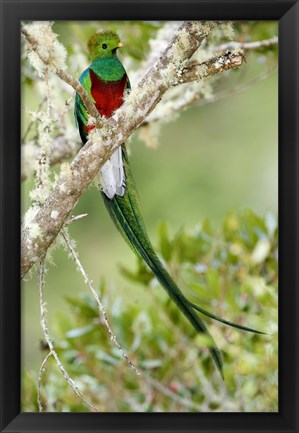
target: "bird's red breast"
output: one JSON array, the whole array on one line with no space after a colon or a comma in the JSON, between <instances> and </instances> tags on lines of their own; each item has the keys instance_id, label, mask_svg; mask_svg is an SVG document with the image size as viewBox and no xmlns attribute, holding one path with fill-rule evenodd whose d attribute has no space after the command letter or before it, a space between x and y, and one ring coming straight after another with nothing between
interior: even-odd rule
<instances>
[{"instance_id":1,"label":"bird's red breast","mask_svg":"<svg viewBox=\"0 0 299 433\"><path fill-rule=\"evenodd\" d=\"M127 84L127 78L125 73L121 80L117 81L106 82L100 79L96 73L90 68L91 90L91 95L95 101L95 105L97 109L101 116L108 118L112 115L115 110L121 106L123 102L124 94Z\"/></svg>"}]
</instances>

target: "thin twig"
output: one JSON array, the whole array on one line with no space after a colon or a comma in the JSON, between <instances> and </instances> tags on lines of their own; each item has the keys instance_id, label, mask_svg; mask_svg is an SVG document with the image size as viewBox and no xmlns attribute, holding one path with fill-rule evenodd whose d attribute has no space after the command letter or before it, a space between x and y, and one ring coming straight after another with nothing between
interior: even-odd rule
<instances>
[{"instance_id":1,"label":"thin twig","mask_svg":"<svg viewBox=\"0 0 299 433\"><path fill-rule=\"evenodd\" d=\"M50 69L46 68L45 73L45 80L46 90L47 108L47 115L50 116L51 110L50 92L49 81L49 70Z\"/></svg>"},{"instance_id":2,"label":"thin twig","mask_svg":"<svg viewBox=\"0 0 299 433\"><path fill-rule=\"evenodd\" d=\"M39 372L38 378L37 395L37 399L40 413L41 412L43 412L43 406L41 402L41 382L43 373L45 369L46 364L48 360L52 355L52 352L50 351L45 358L42 363Z\"/></svg>"},{"instance_id":3,"label":"thin twig","mask_svg":"<svg viewBox=\"0 0 299 433\"><path fill-rule=\"evenodd\" d=\"M66 225L72 224L72 223L81 219L82 219L88 215L88 213L83 214L77 215L71 218L65 222L65 226Z\"/></svg>"},{"instance_id":4,"label":"thin twig","mask_svg":"<svg viewBox=\"0 0 299 433\"><path fill-rule=\"evenodd\" d=\"M213 50L214 52L226 50L240 48L244 50L257 50L257 49L269 47L278 44L278 38L276 35L271 38L258 41L248 42L241 42L233 41L216 46Z\"/></svg>"},{"instance_id":5,"label":"thin twig","mask_svg":"<svg viewBox=\"0 0 299 433\"><path fill-rule=\"evenodd\" d=\"M33 119L32 119L28 125L26 130L21 140L22 144L25 144L25 141L31 129L35 122ZM46 101L46 97L44 98L43 98L37 108L37 112L39 112L43 105Z\"/></svg>"},{"instance_id":6,"label":"thin twig","mask_svg":"<svg viewBox=\"0 0 299 433\"><path fill-rule=\"evenodd\" d=\"M95 289L92 284L92 283L84 269L74 248L70 239L64 230L62 228L61 233L72 255L74 260L78 267L83 277L85 282L90 289L97 303L100 312L111 339L114 344L133 371L139 376L141 375L140 371L137 368L133 363L128 357L125 351L120 344L117 339L110 326L106 312L104 307Z\"/></svg>"},{"instance_id":7,"label":"thin twig","mask_svg":"<svg viewBox=\"0 0 299 433\"><path fill-rule=\"evenodd\" d=\"M72 105L71 104L74 98L74 96L72 96L66 100L65 103L65 107L63 111L58 114L57 119L58 120L60 121L70 109Z\"/></svg>"},{"instance_id":8,"label":"thin twig","mask_svg":"<svg viewBox=\"0 0 299 433\"><path fill-rule=\"evenodd\" d=\"M50 354L54 357L57 365L68 383L71 387L74 392L84 404L85 404L94 411L98 412L98 409L91 403L87 400L83 394L79 389L72 378L69 375L63 366L55 350L51 339L49 334L46 316L46 312L45 305L43 298L44 284L44 259L40 260L39 273L39 286L40 308L40 317L42 330L45 338L50 350Z\"/></svg>"}]
</instances>

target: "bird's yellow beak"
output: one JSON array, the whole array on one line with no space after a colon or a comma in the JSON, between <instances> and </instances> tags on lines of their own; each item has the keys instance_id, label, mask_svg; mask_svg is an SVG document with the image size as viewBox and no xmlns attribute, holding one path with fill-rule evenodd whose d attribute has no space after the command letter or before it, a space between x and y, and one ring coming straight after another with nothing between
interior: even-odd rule
<instances>
[{"instance_id":1,"label":"bird's yellow beak","mask_svg":"<svg viewBox=\"0 0 299 433\"><path fill-rule=\"evenodd\" d=\"M118 43L117 48L120 48L124 46L120 41L119 44Z\"/></svg>"}]
</instances>

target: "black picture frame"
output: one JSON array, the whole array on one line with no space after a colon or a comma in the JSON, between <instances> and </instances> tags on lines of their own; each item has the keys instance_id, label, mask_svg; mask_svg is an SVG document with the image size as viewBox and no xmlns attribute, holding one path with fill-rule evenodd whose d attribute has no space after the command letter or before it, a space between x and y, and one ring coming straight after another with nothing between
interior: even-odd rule
<instances>
[{"instance_id":1,"label":"black picture frame","mask_svg":"<svg viewBox=\"0 0 299 433\"><path fill-rule=\"evenodd\" d=\"M298 377L298 327L299 323L298 286L298 164L298 101L299 3L293 0L249 0L143 1L57 0L51 1L1 0L1 173L1 320L1 348L0 352L1 396L1 413L0 428L2 432L187 432L278 432L291 433L299 432L298 423ZM150 19L180 20L184 19L279 20L279 249L279 413L154 413L20 413L20 341L21 337L20 318L20 273L19 268L20 246L20 26L21 20L99 20Z\"/></svg>"}]
</instances>

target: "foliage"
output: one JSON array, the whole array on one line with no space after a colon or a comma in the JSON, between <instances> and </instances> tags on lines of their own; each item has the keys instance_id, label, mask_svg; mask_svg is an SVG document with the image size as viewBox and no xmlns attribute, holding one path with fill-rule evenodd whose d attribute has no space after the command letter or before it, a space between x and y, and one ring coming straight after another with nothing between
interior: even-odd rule
<instances>
[{"instance_id":1,"label":"foliage","mask_svg":"<svg viewBox=\"0 0 299 433\"><path fill-rule=\"evenodd\" d=\"M232 212L227 216L219 230L214 230L208 220L203 221L191 230L182 229L170 236L168 225L162 222L158 228L158 251L166 266L190 300L225 318L266 332L269 335L257 335L236 330L219 323L210 321L209 326L223 354L225 369L225 383L221 380L201 339L166 295L151 273L142 262L138 260L134 270L124 266L120 268L127 281L144 294L143 304L124 302L126 294L122 287L112 287L104 282L100 286L101 297L106 307L113 330L131 359L143 373L143 377L137 377L128 366L112 343L98 312L96 302L89 296L67 297L66 301L72 313L70 317L62 314L58 317L54 345L66 369L84 394L102 411L145 412L224 411L265 412L278 411L277 374L278 353L277 346L277 303L278 243L277 220L270 212L262 218L249 210L240 214ZM46 411L66 411L79 412L88 410L73 393L51 357L43 377L42 400ZM37 411L36 392L37 374L26 371L23 380L23 411ZM42 355L46 355L45 347L41 345Z\"/></svg>"}]
</instances>

